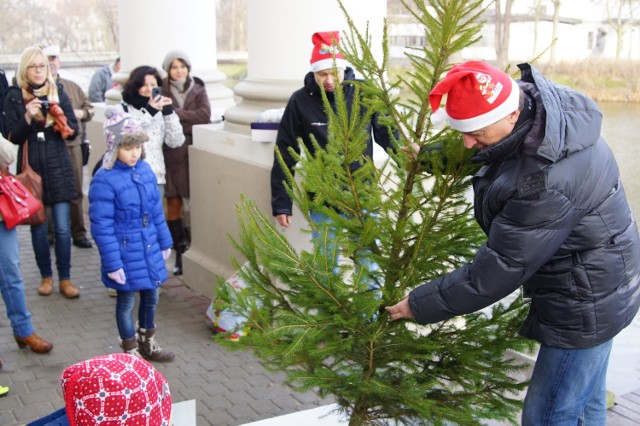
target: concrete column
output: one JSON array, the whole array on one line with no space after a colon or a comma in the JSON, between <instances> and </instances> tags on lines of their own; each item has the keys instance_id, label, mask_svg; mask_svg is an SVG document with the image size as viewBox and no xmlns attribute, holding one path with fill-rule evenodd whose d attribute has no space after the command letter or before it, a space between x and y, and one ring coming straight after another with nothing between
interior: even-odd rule
<instances>
[{"instance_id":1,"label":"concrete column","mask_svg":"<svg viewBox=\"0 0 640 426\"><path fill-rule=\"evenodd\" d=\"M168 0L119 0L121 71L113 79L122 84L126 81L131 70L140 65L150 65L158 68L163 76L162 63L167 52L178 49L186 52L192 63L192 75L199 77L205 82L212 107L212 117L222 115L226 109L234 104L233 91L222 84L227 77L217 69L216 24L215 2L208 0L183 0L176 9L176 3ZM119 101L119 94L109 92L110 100Z\"/></svg>"},{"instance_id":2,"label":"concrete column","mask_svg":"<svg viewBox=\"0 0 640 426\"><path fill-rule=\"evenodd\" d=\"M320 4L310 0L249 0L247 21L249 49L247 79L233 87L235 93L242 101L225 112L224 127L219 130L212 126L200 126L194 130L194 144L190 149L192 245L184 257L184 277L186 282L200 293L210 296L214 294L217 274L227 278L234 270L229 258L240 256L229 243L228 235L237 236L238 228L235 206L239 201L241 193L255 202L264 214L271 216L270 197L270 172L273 160L273 143L252 142L250 136L250 123L256 120L261 112L267 109L284 107L291 93L302 86L304 76L309 70L309 62L312 49L311 36L316 31L347 30L346 20L337 3L331 0ZM386 15L386 0L344 0L345 8L359 28L365 28L368 21L371 34L375 37L372 46L380 46L383 20ZM300 213L294 211L295 229L286 229L287 238L299 248L308 247L310 238L299 229L305 225Z\"/></svg>"}]
</instances>

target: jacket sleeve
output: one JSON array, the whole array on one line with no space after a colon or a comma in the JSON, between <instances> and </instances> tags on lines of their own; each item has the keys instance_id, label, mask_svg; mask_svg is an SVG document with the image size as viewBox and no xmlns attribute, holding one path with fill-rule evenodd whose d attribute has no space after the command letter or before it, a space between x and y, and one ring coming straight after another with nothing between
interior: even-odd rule
<instances>
[{"instance_id":1,"label":"jacket sleeve","mask_svg":"<svg viewBox=\"0 0 640 426\"><path fill-rule=\"evenodd\" d=\"M7 140L4 137L0 136L0 170L8 166L15 161L16 155L16 146L12 144Z\"/></svg>"},{"instance_id":2,"label":"jacket sleeve","mask_svg":"<svg viewBox=\"0 0 640 426\"><path fill-rule=\"evenodd\" d=\"M35 120L32 120L31 124L28 124L25 118L26 109L23 103L22 95L18 95L19 91L15 90L10 90L4 101L5 119L6 117L7 138L13 143L19 145L25 142L25 141L36 128L36 124Z\"/></svg>"},{"instance_id":3,"label":"jacket sleeve","mask_svg":"<svg viewBox=\"0 0 640 426\"><path fill-rule=\"evenodd\" d=\"M191 135L193 125L204 124L208 124L211 119L211 110L210 103L205 90L198 93L194 103L196 107L187 109L181 108L176 108L175 110L180 120L184 134Z\"/></svg>"},{"instance_id":4,"label":"jacket sleeve","mask_svg":"<svg viewBox=\"0 0 640 426\"><path fill-rule=\"evenodd\" d=\"M105 102L106 82L106 76L103 68L99 68L93 75L90 82L88 95L91 102Z\"/></svg>"},{"instance_id":5,"label":"jacket sleeve","mask_svg":"<svg viewBox=\"0 0 640 426\"><path fill-rule=\"evenodd\" d=\"M77 136L79 129L78 122L75 115L71 102L68 96L64 90L60 90L59 95L60 105L62 108L66 117L68 126L75 131L73 134L66 139L73 140Z\"/></svg>"},{"instance_id":6,"label":"jacket sleeve","mask_svg":"<svg viewBox=\"0 0 640 426\"><path fill-rule=\"evenodd\" d=\"M492 222L487 243L480 247L472 262L415 289L409 295L410 308L418 323L425 324L446 320L456 316L477 311L494 303L505 297L522 285L555 254L572 231L579 218L573 205L565 196L555 191L546 190L535 200L514 199L506 203L503 209Z\"/></svg>"},{"instance_id":7,"label":"jacket sleeve","mask_svg":"<svg viewBox=\"0 0 640 426\"><path fill-rule=\"evenodd\" d=\"M157 234L158 243L161 250L165 250L173 247L173 240L164 216L162 200L157 185L153 185L154 194L152 198L155 202L151 209L153 221ZM149 166L149 173L153 174L153 172Z\"/></svg>"},{"instance_id":8,"label":"jacket sleeve","mask_svg":"<svg viewBox=\"0 0 640 426\"><path fill-rule=\"evenodd\" d=\"M304 131L302 123L297 111L297 105L292 98L286 107L279 125L274 153L274 159L271 174L271 194L272 214L275 216L281 214L292 215L292 201L285 186L287 178L285 173L281 166L277 153L279 151L287 167L294 176L294 167L296 162L289 151L290 148L300 155L300 147L297 138L302 136Z\"/></svg>"},{"instance_id":9,"label":"jacket sleeve","mask_svg":"<svg viewBox=\"0 0 640 426\"><path fill-rule=\"evenodd\" d=\"M105 173L111 173L111 171L100 170L92 180L89 189L89 216L91 224L91 232L99 251L103 270L109 273L124 267L121 257L119 243L115 231L115 209L116 195L113 187L105 182L101 175Z\"/></svg>"},{"instance_id":10,"label":"jacket sleeve","mask_svg":"<svg viewBox=\"0 0 640 426\"><path fill-rule=\"evenodd\" d=\"M185 140L185 138L181 124L178 115L173 111L172 113L167 115L162 115L165 122L165 128L164 143L171 148L176 148L182 146Z\"/></svg>"},{"instance_id":11,"label":"jacket sleeve","mask_svg":"<svg viewBox=\"0 0 640 426\"><path fill-rule=\"evenodd\" d=\"M385 126L380 124L379 119L379 113L377 112L372 115L371 122L372 129L375 142L380 146L386 151L390 148L395 150L395 147L392 141L391 135L388 128Z\"/></svg>"}]
</instances>

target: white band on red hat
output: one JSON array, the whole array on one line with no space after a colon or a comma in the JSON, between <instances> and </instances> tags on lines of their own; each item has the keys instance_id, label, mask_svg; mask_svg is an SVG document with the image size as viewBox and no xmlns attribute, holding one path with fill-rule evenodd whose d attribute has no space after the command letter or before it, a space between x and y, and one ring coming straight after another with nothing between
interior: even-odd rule
<instances>
[{"instance_id":1,"label":"white band on red hat","mask_svg":"<svg viewBox=\"0 0 640 426\"><path fill-rule=\"evenodd\" d=\"M451 127L461 132L471 132L476 131L495 123L518 109L520 96L520 90L516 81L509 77L512 85L510 93L507 99L501 104L495 108L481 115L466 119L455 119L448 116L448 121Z\"/></svg>"},{"instance_id":2,"label":"white band on red hat","mask_svg":"<svg viewBox=\"0 0 640 426\"><path fill-rule=\"evenodd\" d=\"M346 65L347 63L345 59L339 58L328 58L324 59L311 63L311 72L317 72L328 69L332 69L335 63L336 68L346 69Z\"/></svg>"}]
</instances>

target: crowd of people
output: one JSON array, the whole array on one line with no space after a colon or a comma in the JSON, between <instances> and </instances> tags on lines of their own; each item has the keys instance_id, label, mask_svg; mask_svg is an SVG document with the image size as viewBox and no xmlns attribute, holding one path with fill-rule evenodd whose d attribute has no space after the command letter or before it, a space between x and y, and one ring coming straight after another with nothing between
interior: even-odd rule
<instances>
[{"instance_id":1,"label":"crowd of people","mask_svg":"<svg viewBox=\"0 0 640 426\"><path fill-rule=\"evenodd\" d=\"M443 114L482 167L473 178L476 219L488 238L471 262L411 291L406 298L385 308L391 319L414 319L421 324L434 323L482 309L521 287L532 302L520 334L540 343L540 350L524 403L522 418L523 425L558 424L604 424L606 420L606 374L613 338L634 319L640 304L640 239L611 150L600 135L601 115L596 103L581 94L548 80L529 64L521 64L522 78L518 81L485 62L471 61L454 66L428 96L432 112ZM106 108L104 129L105 151L88 189L92 236L100 254L102 283L115 291L117 331L125 357L77 366L72 380L92 372L95 364L121 368L118 363L134 362L138 356L161 362L173 360L173 353L158 346L154 317L161 284L168 278L165 262L175 249L174 275L182 272L181 255L190 245L183 207L190 197L187 146L192 143L192 126L209 122L210 108L203 81L191 75L191 61L184 51L170 51L162 62L165 78L152 65L133 68L122 90L122 103ZM76 146L83 141L83 124L94 112L82 91L56 74L60 66L58 49L33 46L24 50L16 76L3 102L6 122L0 148L0 167L16 160L10 144L19 146L18 158L27 150L29 165L43 177L44 203L51 211L51 219L31 227L31 239L41 278L38 294L48 297L54 289L48 231L51 222L59 289L66 298L79 298L79 290L71 280L71 243L85 248L82 222L73 223L73 203L81 202ZM354 102L353 73L339 51L339 32L314 33L310 69L301 88L292 95L284 111L277 137L271 180L273 217L282 228L292 224L292 207L285 176L294 174L295 162L290 150L300 153L302 141L310 151L327 145L327 115L321 93L335 108L334 91L341 84L349 105ZM34 332L25 299L16 231L0 225L0 287L17 344L39 353L49 352L54 346ZM373 141L388 149L396 149L387 128L379 127L374 113L367 129L370 137L365 155L371 157ZM120 66L118 61L93 76L101 94L115 87L110 79ZM167 419L168 388L165 398L150 407L158 418ZM401 148L416 162L423 153L417 144ZM67 405L66 416L92 416L96 413L73 413ZM65 397L74 395L66 390L71 381L63 374ZM312 221L321 222L327 219L311 211ZM137 292L141 301L136 316L133 311ZM161 376L155 385L163 388Z\"/></svg>"},{"instance_id":2,"label":"crowd of people","mask_svg":"<svg viewBox=\"0 0 640 426\"><path fill-rule=\"evenodd\" d=\"M156 339L155 312L161 285L169 278L165 264L174 249L176 253L175 276L182 273L181 255L189 246L190 231L184 210L189 195L188 145L192 144L192 125L209 123L211 110L203 81L191 75L191 62L185 51L170 51L161 62L166 78L154 66L139 66L132 70L122 87L112 79L120 69L120 59L97 70L91 80L88 95L78 84L59 75L62 64L59 47L34 45L23 50L13 81L7 82L4 72L0 75L2 95L0 114L0 169L4 175L10 174L8 166L15 162L17 175L22 172L21 158L42 178L42 202L48 213L44 224L30 225L31 241L41 279L37 292L41 296L50 296L56 287L64 298L80 298L80 290L72 280L72 244L81 249L93 249L84 221L83 202L83 168L88 162L86 123L94 119L94 102L104 102L108 90L121 90L122 102L106 108L104 130L105 154L96 165L89 189L89 215L93 240L101 258L101 281L114 294L117 335L124 353L158 362L172 361L174 354L161 348ZM45 354L53 349L53 344L35 333L25 295L27 290L20 271L21 260L16 228L9 229L0 214L0 289L17 346ZM51 246L55 255L56 278L52 265ZM138 313L134 315L136 296L140 300ZM0 397L9 391L8 387L0 386Z\"/></svg>"}]
</instances>

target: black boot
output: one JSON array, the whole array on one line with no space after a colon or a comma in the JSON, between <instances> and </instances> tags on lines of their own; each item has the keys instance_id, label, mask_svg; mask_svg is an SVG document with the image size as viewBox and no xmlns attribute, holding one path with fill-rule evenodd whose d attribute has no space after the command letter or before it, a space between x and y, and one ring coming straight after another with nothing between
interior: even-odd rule
<instances>
[{"instance_id":1,"label":"black boot","mask_svg":"<svg viewBox=\"0 0 640 426\"><path fill-rule=\"evenodd\" d=\"M173 274L174 276L178 276L182 275L182 254L180 251L176 250L175 258L175 262L173 270Z\"/></svg>"},{"instance_id":2,"label":"black boot","mask_svg":"<svg viewBox=\"0 0 640 426\"><path fill-rule=\"evenodd\" d=\"M177 276L182 275L182 255L188 247L186 237L183 220L181 218L176 220L170 220L166 222L168 226L173 240L173 247L175 251L175 263L173 271L173 275Z\"/></svg>"}]
</instances>

